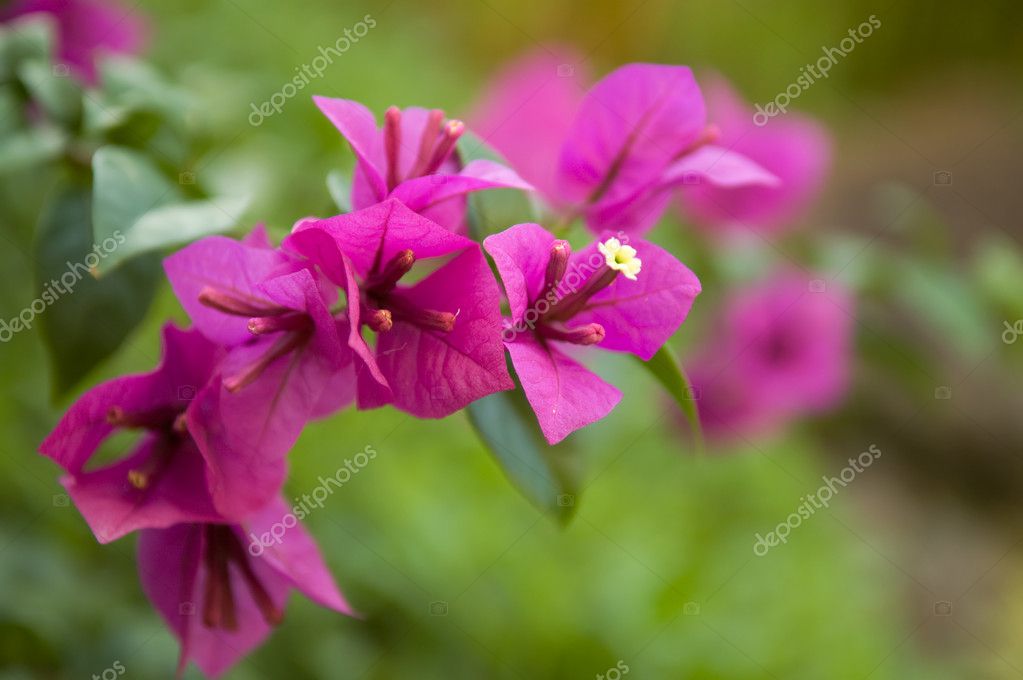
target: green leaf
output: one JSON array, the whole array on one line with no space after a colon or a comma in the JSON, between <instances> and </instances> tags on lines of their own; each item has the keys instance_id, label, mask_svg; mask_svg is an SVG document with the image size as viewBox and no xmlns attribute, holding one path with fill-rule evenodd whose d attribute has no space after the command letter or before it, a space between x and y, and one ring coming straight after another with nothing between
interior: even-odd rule
<instances>
[{"instance_id":1,"label":"green leaf","mask_svg":"<svg viewBox=\"0 0 1023 680\"><path fill-rule=\"evenodd\" d=\"M328 173L326 180L327 187L330 194L335 203L342 213L347 213L352 212L352 206L350 198L351 192L351 181L344 173L338 170L333 170Z\"/></svg>"},{"instance_id":2,"label":"green leaf","mask_svg":"<svg viewBox=\"0 0 1023 680\"><path fill-rule=\"evenodd\" d=\"M994 234L983 238L973 258L974 277L977 281L979 288L998 311L1006 317L1005 321L1012 325L1018 320L1023 318L1023 299L1020 294L1023 289L1023 258L1011 239L1001 234Z\"/></svg>"},{"instance_id":3,"label":"green leaf","mask_svg":"<svg viewBox=\"0 0 1023 680\"><path fill-rule=\"evenodd\" d=\"M949 348L955 348L955 352L976 361L983 357L997 340L997 334L992 332L993 328L1000 328L1000 324L993 324L988 316L989 310L981 291L967 282L958 271L950 270L946 264L919 261L915 259L906 259L900 263L895 275L894 295L906 309L911 310L935 332L935 337L945 342Z\"/></svg>"},{"instance_id":4,"label":"green leaf","mask_svg":"<svg viewBox=\"0 0 1023 680\"><path fill-rule=\"evenodd\" d=\"M7 135L19 130L25 126L24 106L23 98L20 94L20 87L13 83L0 84L0 135Z\"/></svg>"},{"instance_id":5,"label":"green leaf","mask_svg":"<svg viewBox=\"0 0 1023 680\"><path fill-rule=\"evenodd\" d=\"M114 106L158 112L171 121L182 124L189 106L189 98L184 90L168 81L155 69L146 63L129 57L108 55L99 60L100 79L104 100Z\"/></svg>"},{"instance_id":6,"label":"green leaf","mask_svg":"<svg viewBox=\"0 0 1023 680\"><path fill-rule=\"evenodd\" d=\"M52 17L41 13L33 13L0 25L0 82L11 80L15 77L18 65L23 61L29 59L48 59L52 53L53 37L55 29Z\"/></svg>"},{"instance_id":7,"label":"green leaf","mask_svg":"<svg viewBox=\"0 0 1023 680\"><path fill-rule=\"evenodd\" d=\"M467 217L471 237L478 241L490 235L501 231L515 224L537 220L537 211L528 192L515 189L493 189L469 194ZM460 139L457 147L460 159L465 163L480 159L490 160L506 165L510 164L500 154L472 132L466 131Z\"/></svg>"},{"instance_id":8,"label":"green leaf","mask_svg":"<svg viewBox=\"0 0 1023 680\"><path fill-rule=\"evenodd\" d=\"M105 272L127 259L141 254L192 241L211 234L226 232L238 223L249 204L248 198L239 197L225 197L186 203L177 203L160 207L143 214L127 232L124 243L115 248L104 261L100 271ZM101 244L97 233L97 244ZM115 234L114 241L119 240Z\"/></svg>"},{"instance_id":9,"label":"green leaf","mask_svg":"<svg viewBox=\"0 0 1023 680\"><path fill-rule=\"evenodd\" d=\"M537 424L536 417L520 387L513 390L495 393L474 402L467 407L466 412L472 425L483 442L487 445L507 476L526 498L540 509L565 524L574 514L578 490L578 453L564 442L555 446L548 445Z\"/></svg>"},{"instance_id":10,"label":"green leaf","mask_svg":"<svg viewBox=\"0 0 1023 680\"><path fill-rule=\"evenodd\" d=\"M697 453L702 454L704 445L702 432L697 405L698 396L693 389L673 350L666 344L648 361L636 360L648 370L676 402L687 419Z\"/></svg>"},{"instance_id":11,"label":"green leaf","mask_svg":"<svg viewBox=\"0 0 1023 680\"><path fill-rule=\"evenodd\" d=\"M97 272L104 275L128 259L142 254L187 242L206 235L227 231L237 223L249 204L247 199L234 197L187 202L180 201L180 192L146 156L134 151L108 145L98 150L93 159L94 181L93 219L94 239L103 256Z\"/></svg>"},{"instance_id":12,"label":"green leaf","mask_svg":"<svg viewBox=\"0 0 1023 680\"><path fill-rule=\"evenodd\" d=\"M63 395L101 362L112 354L145 316L162 276L159 259L155 256L138 258L98 281L88 273L99 258L93 248L90 197L86 187L66 187L56 198L42 219L36 245L36 285L39 296L30 308L38 323L53 371L53 389L55 396Z\"/></svg>"},{"instance_id":13,"label":"green leaf","mask_svg":"<svg viewBox=\"0 0 1023 680\"><path fill-rule=\"evenodd\" d=\"M24 170L25 168L54 159L60 155L64 149L67 140L63 132L56 128L49 126L42 126L14 133L0 138L0 174Z\"/></svg>"},{"instance_id":14,"label":"green leaf","mask_svg":"<svg viewBox=\"0 0 1023 680\"><path fill-rule=\"evenodd\" d=\"M66 127L73 128L79 123L82 115L82 89L77 80L67 73L56 70L47 60L37 59L23 62L18 68L18 75L35 102L39 104L49 117L59 122Z\"/></svg>"}]
</instances>

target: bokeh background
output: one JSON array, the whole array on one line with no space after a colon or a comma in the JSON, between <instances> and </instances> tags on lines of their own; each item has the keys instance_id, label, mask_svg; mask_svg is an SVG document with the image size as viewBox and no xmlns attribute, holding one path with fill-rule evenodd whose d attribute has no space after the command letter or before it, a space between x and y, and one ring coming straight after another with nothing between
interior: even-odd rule
<instances>
[{"instance_id":1,"label":"bokeh background","mask_svg":"<svg viewBox=\"0 0 1023 680\"><path fill-rule=\"evenodd\" d=\"M652 234L699 274L706 288L676 340L682 357L709 329L719 292L755 270L798 261L857 291L855 380L841 407L766 436L730 441L697 458L656 384L626 359L604 358L598 368L627 395L613 415L577 435L584 471L574 519L564 528L524 501L481 445L463 416L422 422L394 411L347 412L308 428L291 456L290 495L306 494L368 444L380 454L307 520L342 588L364 619L345 619L294 596L285 620L270 642L229 673L228 678L595 678L616 668L634 678L927 678L1012 678L1023 676L1023 419L1023 342L1005 342L1003 331L1023 317L1023 192L1019 191L1023 136L1023 5L1007 0L940 6L922 0L760 3L754 0L517 2L508 0L277 3L258 0L142 0L129 8L150 21L152 62L194 96L208 149L186 168L211 185L247 188L258 196L250 214L280 236L301 216L331 212L325 174L351 165L351 152L307 97L313 93L359 99L378 112L390 104L440 107L461 116L503 61L553 41L578 48L598 75L630 60L675 63L722 72L753 102L767 102L799 74L799 69L873 13L882 27L799 98L795 107L818 118L834 135L834 167L821 198L793 233L730 249L715 248L671 215ZM169 678L177 646L138 588L133 537L100 547L59 487L57 467L34 452L71 398L51 399L51 368L34 329L0 346L0 679L92 677L120 662L132 678ZM35 227L48 182L3 177L0 318L10 318L32 300ZM765 558L752 554L754 535L777 526L827 476L873 444L884 452L879 460ZM164 284L154 307L116 355L88 375L76 392L111 376L154 366L163 319L184 317ZM278 114L254 128L250 111L368 13L378 24ZM104 318L90 318L81 332L101 332Z\"/></svg>"}]
</instances>

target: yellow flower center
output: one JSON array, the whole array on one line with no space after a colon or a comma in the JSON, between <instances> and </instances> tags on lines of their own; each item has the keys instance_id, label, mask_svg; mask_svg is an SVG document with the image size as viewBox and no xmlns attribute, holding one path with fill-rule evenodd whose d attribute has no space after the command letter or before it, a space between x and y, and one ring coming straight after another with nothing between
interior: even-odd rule
<instances>
[{"instance_id":1,"label":"yellow flower center","mask_svg":"<svg viewBox=\"0 0 1023 680\"><path fill-rule=\"evenodd\" d=\"M637 251L633 247L621 243L619 239L612 237L603 242L598 244L599 251L604 255L607 266L612 269L620 272L627 278L631 280L637 280L637 275L641 269L642 262L637 256Z\"/></svg>"}]
</instances>

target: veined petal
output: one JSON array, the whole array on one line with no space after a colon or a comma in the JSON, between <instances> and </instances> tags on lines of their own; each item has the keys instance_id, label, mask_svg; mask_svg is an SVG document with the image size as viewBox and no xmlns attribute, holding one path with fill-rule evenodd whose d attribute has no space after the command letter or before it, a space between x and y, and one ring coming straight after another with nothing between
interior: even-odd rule
<instances>
[{"instance_id":1,"label":"veined petal","mask_svg":"<svg viewBox=\"0 0 1023 680\"><path fill-rule=\"evenodd\" d=\"M655 183L649 184L633 194L616 201L606 200L598 201L585 211L587 223L595 233L620 230L636 236L641 235L654 225L664 212L675 190L680 189L685 196L702 195L708 202L713 198L721 198L720 194L700 193L712 189L727 189L731 191L746 188L775 192L779 189L779 178L746 156L716 145L706 145L686 154L669 165ZM728 211L728 204L710 204L723 212Z\"/></svg>"},{"instance_id":2,"label":"veined petal","mask_svg":"<svg viewBox=\"0 0 1023 680\"><path fill-rule=\"evenodd\" d=\"M219 677L263 641L272 632L250 590L235 569L231 573L231 584L237 628L233 631L207 628L202 622L202 599L208 574L202 566L202 556L207 548L202 524L188 524L160 530L148 530L142 533L139 543L139 570L144 590L181 642L182 668L191 659L206 676ZM249 559L249 566L275 606L283 612L289 586L271 566L259 559Z\"/></svg>"},{"instance_id":3,"label":"veined petal","mask_svg":"<svg viewBox=\"0 0 1023 680\"><path fill-rule=\"evenodd\" d=\"M636 250L643 264L636 281L620 275L606 288L593 296L587 306L572 318L569 325L573 327L595 322L604 326L605 338L598 346L605 349L632 353L648 361L682 324L701 289L700 283L695 274L668 252L654 244L634 238L630 243ZM595 245L580 252L573 258L573 262L589 262L596 251Z\"/></svg>"},{"instance_id":4,"label":"veined petal","mask_svg":"<svg viewBox=\"0 0 1023 680\"><path fill-rule=\"evenodd\" d=\"M342 596L314 541L302 524L297 522L289 527L280 541L261 546L263 550L259 556L269 567L276 571L280 578L318 604L349 615L354 615L354 611ZM284 517L294 512L279 496L243 524L249 533L249 540L270 532L275 525L284 521Z\"/></svg>"},{"instance_id":5,"label":"veined petal","mask_svg":"<svg viewBox=\"0 0 1023 680\"><path fill-rule=\"evenodd\" d=\"M392 329L377 338L377 355L380 366L393 390L394 405L418 417L440 418L449 415L475 400L494 392L513 388L513 383L507 370L501 338L500 295L496 282L477 245L473 245L413 287L401 290L400 294L415 307L453 313L457 317L453 329L447 332L423 328L411 322L396 320Z\"/></svg>"},{"instance_id":6,"label":"veined petal","mask_svg":"<svg viewBox=\"0 0 1023 680\"><path fill-rule=\"evenodd\" d=\"M241 518L260 508L279 492L287 473L286 455L309 419L313 417L335 372L339 370L310 346L279 358L268 366L255 381L233 393L216 383L201 392L188 411L188 426L209 467L209 483L217 509L228 517ZM237 348L226 358L222 369L226 375L259 360L274 342L274 338L262 338L252 344Z\"/></svg>"},{"instance_id":7,"label":"veined petal","mask_svg":"<svg viewBox=\"0 0 1023 680\"><path fill-rule=\"evenodd\" d=\"M493 161L480 159L471 162L456 175L430 175L408 180L399 184L391 194L393 198L398 199L413 211L422 212L446 200L472 192L495 188L511 188L523 190L532 190L532 186L516 174L513 170Z\"/></svg>"},{"instance_id":8,"label":"veined petal","mask_svg":"<svg viewBox=\"0 0 1023 680\"><path fill-rule=\"evenodd\" d=\"M200 524L180 524L164 529L147 529L140 533L137 551L139 576L143 590L182 646L179 670L183 669L191 655L191 630L200 618L201 604L197 600L201 591L197 587L204 543ZM239 657L245 652L239 652L235 658Z\"/></svg>"},{"instance_id":9,"label":"veined petal","mask_svg":"<svg viewBox=\"0 0 1023 680\"><path fill-rule=\"evenodd\" d=\"M309 229L320 229L336 241L340 250L349 258L358 274L364 277L377 266L387 262L400 251L411 248L418 260L446 255L466 248L472 241L451 232L412 211L398 200L390 199L362 210L321 220L304 222L296 231L295 235Z\"/></svg>"},{"instance_id":10,"label":"veined petal","mask_svg":"<svg viewBox=\"0 0 1023 680\"><path fill-rule=\"evenodd\" d=\"M351 146L358 162L356 174L353 178L353 182L363 182L370 195L378 202L386 197L387 191L382 168L382 153L378 149L380 142L380 135L373 115L363 104L350 100L314 96L312 100L342 134Z\"/></svg>"},{"instance_id":11,"label":"veined petal","mask_svg":"<svg viewBox=\"0 0 1023 680\"><path fill-rule=\"evenodd\" d=\"M606 416L621 399L620 391L563 353L552 343L541 343L530 334L521 334L512 342L506 343L514 368L528 400L536 415L543 434L550 444L556 444L573 432Z\"/></svg>"},{"instance_id":12,"label":"veined petal","mask_svg":"<svg viewBox=\"0 0 1023 680\"><path fill-rule=\"evenodd\" d=\"M501 277L512 315L512 322L521 321L531 301L538 299L542 292L550 249L556 238L537 223L525 223L513 226L499 233L487 237L484 242L484 247L493 259Z\"/></svg>"},{"instance_id":13,"label":"veined petal","mask_svg":"<svg viewBox=\"0 0 1023 680\"><path fill-rule=\"evenodd\" d=\"M370 375L386 390L387 382L380 370L372 350L368 345L362 335L361 320L360 292L355 276L355 266L342 249L342 243L338 237L338 232L325 229L314 221L299 228L285 239L283 246L293 250L317 265L325 276L344 291L347 301L347 321L344 325L346 341L350 349L358 356Z\"/></svg>"},{"instance_id":14,"label":"veined petal","mask_svg":"<svg viewBox=\"0 0 1023 680\"><path fill-rule=\"evenodd\" d=\"M314 330L310 342L310 349L318 353L325 363L339 367L347 362L349 355L348 347L337 334L337 324L331 313L329 306L335 300L323 298L323 286L314 278L315 272L309 268L301 270L266 280L259 285L259 290L269 299L282 306L299 311L304 311L314 322ZM336 297L336 291L331 287L332 298Z\"/></svg>"},{"instance_id":15,"label":"veined petal","mask_svg":"<svg viewBox=\"0 0 1023 680\"><path fill-rule=\"evenodd\" d=\"M603 201L613 203L642 191L650 184L655 184L669 163L694 142L705 127L706 115L702 96L690 70L686 67L649 64L629 64L614 71L595 85L584 99L561 153L559 164L562 196L576 204Z\"/></svg>"},{"instance_id":16,"label":"veined petal","mask_svg":"<svg viewBox=\"0 0 1023 680\"><path fill-rule=\"evenodd\" d=\"M90 390L71 406L55 428L40 445L40 452L52 459L73 475L80 473L101 442L113 432L114 428L107 420L111 408L117 407L129 412L145 412L170 406L185 410L189 401L210 379L216 364L223 355L222 351L196 330L180 330L172 324L166 324L163 329L164 356L159 366L152 372L113 379Z\"/></svg>"},{"instance_id":17,"label":"veined petal","mask_svg":"<svg viewBox=\"0 0 1023 680\"><path fill-rule=\"evenodd\" d=\"M661 185L665 186L705 181L717 187L730 188L749 186L758 186L776 188L781 184L779 178L756 162L742 154L717 145L708 144L684 155L669 166L661 178Z\"/></svg>"},{"instance_id":18,"label":"veined petal","mask_svg":"<svg viewBox=\"0 0 1023 680\"><path fill-rule=\"evenodd\" d=\"M205 461L188 438L165 452L159 448L169 445L150 435L140 445L134 454L119 462L99 470L66 476L61 480L69 495L100 543L107 543L139 529L162 528L189 522L216 522L225 519L215 509L207 485ZM154 464L159 469L146 489L138 489L129 482L129 472L147 467Z\"/></svg>"},{"instance_id":19,"label":"veined petal","mask_svg":"<svg viewBox=\"0 0 1023 680\"><path fill-rule=\"evenodd\" d=\"M164 267L174 292L197 328L210 339L226 346L241 344L251 339L246 317L230 315L200 303L200 291L209 287L257 305L267 305L267 298L258 290L258 284L269 277L295 268L294 264L278 251L250 245L222 236L211 236L189 245L164 260Z\"/></svg>"}]
</instances>

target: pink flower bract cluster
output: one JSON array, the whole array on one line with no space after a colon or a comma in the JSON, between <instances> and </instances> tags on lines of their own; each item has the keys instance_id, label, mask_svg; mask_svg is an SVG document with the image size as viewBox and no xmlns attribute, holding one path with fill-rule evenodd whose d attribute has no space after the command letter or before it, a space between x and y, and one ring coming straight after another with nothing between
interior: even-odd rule
<instances>
[{"instance_id":1,"label":"pink flower bract cluster","mask_svg":"<svg viewBox=\"0 0 1023 680\"><path fill-rule=\"evenodd\" d=\"M180 671L192 660L209 676L219 675L261 642L282 619L288 591L297 590L324 606L351 615L310 535L297 525L274 547L251 542L290 512L281 497L290 451L307 423L347 407L370 409L388 405L420 418L444 418L495 392L521 387L545 438L551 445L608 414L623 396L578 359L600 349L650 360L683 324L702 286L696 275L668 251L642 237L674 200L700 223L722 226L745 221L774 228L795 214L815 190L826 161L826 142L813 124L795 119L755 130L730 91L716 86L710 111L689 68L629 63L583 91L580 72L561 73L574 57L542 53L515 64L498 77L475 117L480 133L507 157L510 167L488 159L464 162L458 144L466 125L436 109L390 107L381 122L357 101L316 97L315 103L350 145L355 158L348 214L302 218L278 246L260 225L242 240L213 235L166 258L166 274L193 327L165 326L163 362L150 373L116 378L82 394L42 444L41 451L64 468L63 484L101 543L140 530L139 569L145 591L181 643ZM707 392L708 424L766 422L833 402L845 383L846 318L822 296L804 296L805 282L787 276L733 299L695 373ZM492 188L531 192L546 204L547 225L519 223L477 242L468 237L468 194ZM83 1L51 4L69 12L97 11L62 28L65 50L80 47L107 16ZM136 444L113 464L92 464L104 442L121 430L138 432ZM566 226L579 217L590 229L588 239L573 250ZM735 358L720 376L707 371L721 355ZM67 53L84 70L91 64L84 53ZM113 32L114 47L128 47L129 36ZM50 4L21 2L16 11Z\"/></svg>"}]
</instances>

